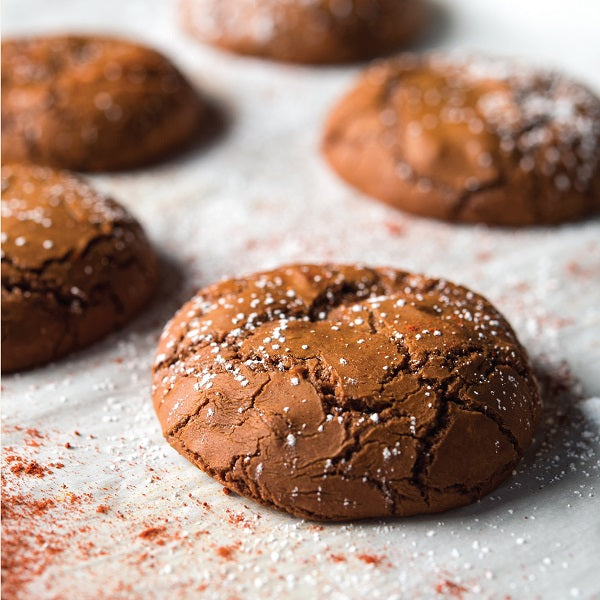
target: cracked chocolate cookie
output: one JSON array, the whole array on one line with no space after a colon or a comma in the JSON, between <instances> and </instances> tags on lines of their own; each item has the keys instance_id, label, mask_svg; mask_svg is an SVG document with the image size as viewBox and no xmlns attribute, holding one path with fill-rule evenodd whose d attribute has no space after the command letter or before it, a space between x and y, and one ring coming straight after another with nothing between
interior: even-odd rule
<instances>
[{"instance_id":1,"label":"cracked chocolate cookie","mask_svg":"<svg viewBox=\"0 0 600 600\"><path fill-rule=\"evenodd\" d=\"M359 60L383 54L413 41L420 33L426 18L423 0L264 0L260 2L253 0L182 0L181 5L183 26L193 35L201 40L234 52L284 61L307 63L333 63Z\"/></svg>"},{"instance_id":2,"label":"cracked chocolate cookie","mask_svg":"<svg viewBox=\"0 0 600 600\"><path fill-rule=\"evenodd\" d=\"M153 402L167 442L197 466L232 490L270 507L319 521L434 513L473 502L498 486L510 474L531 442L540 414L540 395L528 358L508 323L486 299L458 285L390 269L343 266L307 266L297 265L218 283L199 292L168 323L159 342L153 373Z\"/></svg>"},{"instance_id":3,"label":"cracked chocolate cookie","mask_svg":"<svg viewBox=\"0 0 600 600\"><path fill-rule=\"evenodd\" d=\"M341 177L364 192L405 211L451 221L476 222L506 226L553 224L580 218L600 209L600 99L584 87L556 73L532 69L509 61L489 58L451 58L435 55L408 55L370 67L352 91L333 109L326 124L323 145L325 157Z\"/></svg>"},{"instance_id":4,"label":"cracked chocolate cookie","mask_svg":"<svg viewBox=\"0 0 600 600\"><path fill-rule=\"evenodd\" d=\"M82 181L67 173L36 166L10 165L2 167L2 372L9 372L40 365L87 345L119 327L136 315L150 296L157 280L157 263L153 252L140 226L126 210L115 202L100 195Z\"/></svg>"},{"instance_id":5,"label":"cracked chocolate cookie","mask_svg":"<svg viewBox=\"0 0 600 600\"><path fill-rule=\"evenodd\" d=\"M28 162L82 171L103 171L138 167L163 158L191 142L202 126L207 107L180 72L162 55L149 48L119 39L87 36L51 36L2 41L2 161Z\"/></svg>"}]
</instances>

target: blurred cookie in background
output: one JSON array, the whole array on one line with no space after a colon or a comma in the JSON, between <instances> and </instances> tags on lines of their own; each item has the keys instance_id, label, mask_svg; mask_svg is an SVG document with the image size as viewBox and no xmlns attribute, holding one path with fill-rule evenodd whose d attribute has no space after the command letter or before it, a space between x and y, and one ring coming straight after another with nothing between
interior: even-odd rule
<instances>
[{"instance_id":1,"label":"blurred cookie in background","mask_svg":"<svg viewBox=\"0 0 600 600\"><path fill-rule=\"evenodd\" d=\"M93 36L63 35L6 40L2 44L2 161L29 162L80 171L107 171L138 167L162 159L189 144L199 135L207 116L207 104L178 70L166 57L147 47L119 39Z\"/></svg>"},{"instance_id":2,"label":"blurred cookie in background","mask_svg":"<svg viewBox=\"0 0 600 600\"><path fill-rule=\"evenodd\" d=\"M451 221L474 222L508 226L552 224L579 219L600 209L600 99L585 87L558 73L535 69L513 61L483 57L455 57L433 54L424 56L406 55L369 67L354 88L332 109L325 127L323 150L328 161L341 177L367 194L408 212Z\"/></svg>"},{"instance_id":3,"label":"blurred cookie in background","mask_svg":"<svg viewBox=\"0 0 600 600\"><path fill-rule=\"evenodd\" d=\"M421 33L427 20L426 6L422 0L264 0L260 2L253 0L182 0L180 6L184 27L199 40L236 53L298 63L336 63L360 60L384 54L413 42Z\"/></svg>"}]
</instances>

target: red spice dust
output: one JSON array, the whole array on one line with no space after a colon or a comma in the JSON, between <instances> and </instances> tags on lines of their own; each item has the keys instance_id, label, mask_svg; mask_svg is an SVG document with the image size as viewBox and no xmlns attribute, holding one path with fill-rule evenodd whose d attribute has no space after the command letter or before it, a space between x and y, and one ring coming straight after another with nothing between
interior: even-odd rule
<instances>
[{"instance_id":1,"label":"red spice dust","mask_svg":"<svg viewBox=\"0 0 600 600\"><path fill-rule=\"evenodd\" d=\"M25 431L26 435L30 436L31 437L35 437L43 439L44 437L39 431L37 428L27 428Z\"/></svg>"},{"instance_id":2,"label":"red spice dust","mask_svg":"<svg viewBox=\"0 0 600 600\"><path fill-rule=\"evenodd\" d=\"M143 539L154 540L158 536L162 534L166 531L166 527L162 526L156 527L149 527L144 530L140 533L139 532L139 537Z\"/></svg>"},{"instance_id":3,"label":"red spice dust","mask_svg":"<svg viewBox=\"0 0 600 600\"><path fill-rule=\"evenodd\" d=\"M216 555L227 560L232 560L235 552L239 548L240 544L239 542L235 544L228 546L221 546L216 548L215 551Z\"/></svg>"},{"instance_id":4,"label":"red spice dust","mask_svg":"<svg viewBox=\"0 0 600 600\"><path fill-rule=\"evenodd\" d=\"M454 582L448 579L446 579L436 585L435 589L438 594L443 594L449 597L456 598L460 600L463 593L469 591L465 587Z\"/></svg>"},{"instance_id":5,"label":"red spice dust","mask_svg":"<svg viewBox=\"0 0 600 600\"><path fill-rule=\"evenodd\" d=\"M223 486L222 490L225 495L230 495L232 492L228 488L224 487Z\"/></svg>"},{"instance_id":6,"label":"red spice dust","mask_svg":"<svg viewBox=\"0 0 600 600\"><path fill-rule=\"evenodd\" d=\"M330 557L332 561L337 563L346 561L346 557L344 555L340 554L332 554L334 553L330 554Z\"/></svg>"},{"instance_id":7,"label":"red spice dust","mask_svg":"<svg viewBox=\"0 0 600 600\"><path fill-rule=\"evenodd\" d=\"M19 476L23 474L40 478L44 477L47 473L52 472L46 467L44 467L34 460L27 463L20 458L15 456L10 456L6 458L6 462L16 462L10 468L11 472Z\"/></svg>"},{"instance_id":8,"label":"red spice dust","mask_svg":"<svg viewBox=\"0 0 600 600\"><path fill-rule=\"evenodd\" d=\"M574 277L583 279L596 278L600 272L600 265L594 265L590 267L582 265L575 261L570 261L565 265L565 269L568 274Z\"/></svg>"},{"instance_id":9,"label":"red spice dust","mask_svg":"<svg viewBox=\"0 0 600 600\"><path fill-rule=\"evenodd\" d=\"M490 260L493 256L493 254L489 251L484 251L486 250L478 252L475 254L475 259L479 262L486 262Z\"/></svg>"},{"instance_id":10,"label":"red spice dust","mask_svg":"<svg viewBox=\"0 0 600 600\"><path fill-rule=\"evenodd\" d=\"M47 498L39 500L30 499L22 495L10 496L4 495L2 499L2 504L1 511L3 520L5 519L9 520L17 516L21 509L32 516L39 516L55 506L54 500Z\"/></svg>"},{"instance_id":11,"label":"red spice dust","mask_svg":"<svg viewBox=\"0 0 600 600\"><path fill-rule=\"evenodd\" d=\"M405 227L402 225L392 221L386 221L385 225L389 233L394 236L402 236L405 232Z\"/></svg>"},{"instance_id":12,"label":"red spice dust","mask_svg":"<svg viewBox=\"0 0 600 600\"><path fill-rule=\"evenodd\" d=\"M356 557L367 564L373 564L379 566L386 557L381 555L359 554Z\"/></svg>"},{"instance_id":13,"label":"red spice dust","mask_svg":"<svg viewBox=\"0 0 600 600\"><path fill-rule=\"evenodd\" d=\"M195 538L196 537L198 537L202 535L208 535L210 532L207 530L199 530L194 533Z\"/></svg>"},{"instance_id":14,"label":"red spice dust","mask_svg":"<svg viewBox=\"0 0 600 600\"><path fill-rule=\"evenodd\" d=\"M59 476L64 463L43 461L37 456L38 446L48 445L48 437L35 430L14 429L22 432L19 451L4 447L2 458L2 545L2 597L13 600L38 597L41 580L52 573L56 566L73 561L88 562L90 558L107 555L110 551L91 539L95 524L106 528L107 519L90 519L92 514L109 512L114 520L127 518L121 512L101 503L83 486L72 492ZM161 546L167 543L166 527L150 527L140 533L140 526L132 520L131 535L147 540L145 546ZM54 492L42 492L48 487L46 481L38 483L36 477L45 477ZM60 449L66 444L64 439L57 439L53 447ZM28 444L29 439L42 440L43 444Z\"/></svg>"},{"instance_id":15,"label":"red spice dust","mask_svg":"<svg viewBox=\"0 0 600 600\"><path fill-rule=\"evenodd\" d=\"M2 497L2 540L1 551L2 573L2 595L6 598L16 598L20 596L24 586L33 579L41 574L52 560L52 555L62 551L62 547L57 545L57 541L52 535L36 534L30 529L31 523L36 522L47 512L55 507L56 503L51 498L35 499L21 494L10 495L3 490Z\"/></svg>"},{"instance_id":16,"label":"red spice dust","mask_svg":"<svg viewBox=\"0 0 600 600\"><path fill-rule=\"evenodd\" d=\"M241 513L233 513L231 510L227 509L226 510L228 521L228 522L232 524L237 524L242 523L246 520L245 519L244 515Z\"/></svg>"},{"instance_id":17,"label":"red spice dust","mask_svg":"<svg viewBox=\"0 0 600 600\"><path fill-rule=\"evenodd\" d=\"M250 251L254 250L260 246L260 244L258 240L254 239L249 239L245 244L245 250Z\"/></svg>"}]
</instances>

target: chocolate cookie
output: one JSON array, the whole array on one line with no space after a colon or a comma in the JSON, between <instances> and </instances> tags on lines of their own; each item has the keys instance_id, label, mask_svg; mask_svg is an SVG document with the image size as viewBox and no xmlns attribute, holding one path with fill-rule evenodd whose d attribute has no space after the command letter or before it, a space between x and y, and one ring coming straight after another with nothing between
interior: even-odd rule
<instances>
[{"instance_id":1,"label":"chocolate cookie","mask_svg":"<svg viewBox=\"0 0 600 600\"><path fill-rule=\"evenodd\" d=\"M162 55L146 47L118 39L86 36L58 36L2 41L2 161L29 162L83 171L99 171L132 168L161 159L189 143L197 134L204 118L206 106L179 71Z\"/></svg>"},{"instance_id":2,"label":"chocolate cookie","mask_svg":"<svg viewBox=\"0 0 600 600\"><path fill-rule=\"evenodd\" d=\"M232 490L268 506L310 519L337 520L436 512L473 502L499 485L509 475L530 444L541 410L537 384L526 354L505 319L482 297L452 283L394 270L331 266L291 266L213 285L201 291L178 312L162 333L153 370L153 402L168 442L192 462Z\"/></svg>"},{"instance_id":3,"label":"chocolate cookie","mask_svg":"<svg viewBox=\"0 0 600 600\"><path fill-rule=\"evenodd\" d=\"M366 193L394 206L413 213L452 221L475 222L509 226L552 224L577 219L600 209L600 99L580 85L556 73L531 69L508 61L480 58L450 58L437 55L408 56L378 64L367 70L354 89L333 109L326 124L323 147L326 158L341 177Z\"/></svg>"},{"instance_id":4,"label":"chocolate cookie","mask_svg":"<svg viewBox=\"0 0 600 600\"><path fill-rule=\"evenodd\" d=\"M425 16L424 0L308 0L261 0L182 0L181 7L184 25L188 31L201 40L237 53L301 63L331 63L353 61L383 54L411 42L421 31Z\"/></svg>"},{"instance_id":5,"label":"chocolate cookie","mask_svg":"<svg viewBox=\"0 0 600 600\"><path fill-rule=\"evenodd\" d=\"M118 204L100 195L82 181L66 173L42 167L10 165L2 168L2 372L8 372L23 369L48 362L72 350L85 346L119 327L136 315L149 298L157 280L157 263L153 252L139 224Z\"/></svg>"}]
</instances>

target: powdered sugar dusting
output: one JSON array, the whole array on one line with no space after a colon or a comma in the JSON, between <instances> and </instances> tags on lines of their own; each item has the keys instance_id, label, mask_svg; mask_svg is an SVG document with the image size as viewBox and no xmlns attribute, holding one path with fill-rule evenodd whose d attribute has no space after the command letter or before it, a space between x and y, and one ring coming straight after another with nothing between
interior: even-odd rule
<instances>
[{"instance_id":1,"label":"powdered sugar dusting","mask_svg":"<svg viewBox=\"0 0 600 600\"><path fill-rule=\"evenodd\" d=\"M479 85L492 81L502 81L507 87L486 92L480 97L477 106L488 123L501 139L501 147L507 151L519 150L526 164L530 157L543 174L559 173L555 182L559 191L566 191L573 185L580 191L588 191L597 174L600 157L600 99L582 85L557 72L540 70L530 66L521 61L481 56L455 56L450 60L441 55L434 55L431 62L435 68L452 73L460 80ZM545 154L541 155L536 151L541 147L545 148Z\"/></svg>"}]
</instances>

